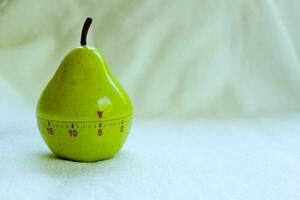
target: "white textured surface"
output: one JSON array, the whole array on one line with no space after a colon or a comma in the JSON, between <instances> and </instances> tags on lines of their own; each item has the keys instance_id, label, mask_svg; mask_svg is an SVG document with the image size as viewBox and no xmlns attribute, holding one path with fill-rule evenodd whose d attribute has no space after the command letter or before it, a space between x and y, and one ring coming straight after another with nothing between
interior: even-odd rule
<instances>
[{"instance_id":1,"label":"white textured surface","mask_svg":"<svg viewBox=\"0 0 300 200\"><path fill-rule=\"evenodd\" d=\"M24 116L20 116L11 120L7 115L7 120L1 124L0 144L1 148L0 155L0 198L5 200L16 199L30 200L39 199L59 199L64 200L73 199L119 199L143 199L147 200L160 199L204 199L208 200L235 199L247 200L260 199L284 200L289 199L300 199L300 126L300 119L298 115L265 119L209 121L203 120L186 122L166 121L159 120L153 121L135 121L131 134L123 150L113 159L95 163L79 163L57 159L49 151L39 135L33 116Z\"/></svg>"}]
</instances>

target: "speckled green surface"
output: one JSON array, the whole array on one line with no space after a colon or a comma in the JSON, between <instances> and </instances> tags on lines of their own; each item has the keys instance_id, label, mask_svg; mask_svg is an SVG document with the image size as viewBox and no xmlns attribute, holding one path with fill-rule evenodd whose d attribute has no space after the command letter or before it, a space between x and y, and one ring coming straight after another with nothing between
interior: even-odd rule
<instances>
[{"instance_id":1,"label":"speckled green surface","mask_svg":"<svg viewBox=\"0 0 300 200\"><path fill-rule=\"evenodd\" d=\"M121 148L126 139L131 126L131 119L133 108L129 98L127 94L117 80L113 77L105 60L98 50L90 47L83 46L74 49L65 57L55 74L43 92L38 103L37 110L38 124L42 135L49 148L56 154L64 158L81 161L92 161L99 160L111 157ZM113 120L121 123L126 121L126 125L114 125ZM76 130L77 134L75 137L69 134L70 130ZM101 136L97 135L100 127L104 133ZM90 123L91 128L82 127ZM98 112L104 112L100 118ZM111 121L114 126L108 126ZM104 128L104 124L109 124ZM93 128L96 124L97 128Z\"/></svg>"}]
</instances>

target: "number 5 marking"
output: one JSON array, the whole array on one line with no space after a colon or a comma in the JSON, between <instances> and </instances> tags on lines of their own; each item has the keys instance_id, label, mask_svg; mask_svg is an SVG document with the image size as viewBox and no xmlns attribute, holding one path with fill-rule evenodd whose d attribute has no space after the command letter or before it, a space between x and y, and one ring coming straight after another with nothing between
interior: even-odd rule
<instances>
[{"instance_id":1,"label":"number 5 marking","mask_svg":"<svg viewBox=\"0 0 300 200\"><path fill-rule=\"evenodd\" d=\"M102 136L103 132L102 129L99 129L98 132L98 136Z\"/></svg>"}]
</instances>

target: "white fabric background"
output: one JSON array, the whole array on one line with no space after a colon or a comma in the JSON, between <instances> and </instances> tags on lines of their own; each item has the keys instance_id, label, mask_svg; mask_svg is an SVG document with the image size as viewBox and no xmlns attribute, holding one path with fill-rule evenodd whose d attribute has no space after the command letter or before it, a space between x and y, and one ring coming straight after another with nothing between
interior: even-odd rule
<instances>
[{"instance_id":1,"label":"white fabric background","mask_svg":"<svg viewBox=\"0 0 300 200\"><path fill-rule=\"evenodd\" d=\"M0 199L135 199L242 199L270 199L275 200L300 199L299 126L300 94L300 68L299 64L300 46L299 1L295 0L163 0L140 1L136 0L89 0L85 1L73 0L58 1L40 0L0 0ZM86 16L92 16L94 21L89 34L88 43L101 49L115 75L123 84L134 102L135 110L135 119L132 132L124 148L114 159L95 163L79 163L57 159L50 152L39 135L34 117L35 105L39 95L65 55L78 44L82 24ZM178 118L165 120L157 118Z\"/></svg>"},{"instance_id":2,"label":"white fabric background","mask_svg":"<svg viewBox=\"0 0 300 200\"><path fill-rule=\"evenodd\" d=\"M95 20L90 31L88 43L99 48L107 59L114 73L123 84L134 101L136 117L183 117L187 118L252 115L261 115L294 111L299 111L300 68L298 59L300 43L298 36L300 31L298 20L299 1L293 0L287 1L275 0L192 0L184 1L164 0L140 1L136 0L126 1L34 1L12 1L2 0L0 11L0 74L2 79L21 95L28 105L34 106L41 91L54 73L62 59L72 48L79 45L79 38L82 24L86 16L93 16ZM2 97L10 101L11 97Z\"/></svg>"}]
</instances>

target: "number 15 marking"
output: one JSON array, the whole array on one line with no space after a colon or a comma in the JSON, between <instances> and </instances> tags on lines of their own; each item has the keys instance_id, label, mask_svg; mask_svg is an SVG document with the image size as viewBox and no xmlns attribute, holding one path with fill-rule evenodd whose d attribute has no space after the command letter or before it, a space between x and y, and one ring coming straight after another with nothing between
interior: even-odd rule
<instances>
[{"instance_id":1,"label":"number 15 marking","mask_svg":"<svg viewBox=\"0 0 300 200\"><path fill-rule=\"evenodd\" d=\"M47 128L47 133L51 135L53 135L53 129L50 127Z\"/></svg>"}]
</instances>

